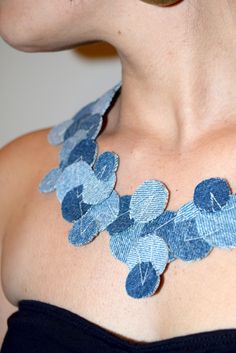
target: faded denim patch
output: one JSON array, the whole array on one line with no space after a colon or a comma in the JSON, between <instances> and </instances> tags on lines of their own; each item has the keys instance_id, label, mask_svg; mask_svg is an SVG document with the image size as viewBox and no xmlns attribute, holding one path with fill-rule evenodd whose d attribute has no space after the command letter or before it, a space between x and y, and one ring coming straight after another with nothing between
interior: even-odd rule
<instances>
[{"instance_id":1,"label":"faded denim patch","mask_svg":"<svg viewBox=\"0 0 236 353\"><path fill-rule=\"evenodd\" d=\"M131 218L133 218L138 222L145 223L155 218L163 212L167 203L168 197L168 191L162 182L155 180L146 180L140 185L131 197L130 206L130 214Z\"/></svg>"},{"instance_id":2,"label":"faded denim patch","mask_svg":"<svg viewBox=\"0 0 236 353\"><path fill-rule=\"evenodd\" d=\"M114 221L114 222L110 224L107 228L108 231L110 235L117 234L115 233L120 233L126 230L132 225L134 224L134 219L130 218L129 209L130 202L131 196L129 195L124 195L120 197L119 212L118 216L117 217Z\"/></svg>"},{"instance_id":3,"label":"faded denim patch","mask_svg":"<svg viewBox=\"0 0 236 353\"><path fill-rule=\"evenodd\" d=\"M211 252L214 247L223 248L236 248L236 194L232 194L230 187L226 179L217 177L208 178L198 183L193 191L193 199L184 204L176 211L166 210L170 193L164 183L158 180L146 180L138 186L132 195L119 195L115 189L119 157L116 153L107 150L98 156L96 140L103 123L103 118L121 87L121 81L95 100L82 107L72 118L61 123L51 129L48 136L49 142L55 145L61 145L59 159L59 166L54 168L44 177L39 186L39 190L44 193L55 191L61 206L62 217L73 225L68 235L68 242L75 246L82 246L91 242L101 231L106 230L110 237L109 245L112 256L127 265L127 276L124 286L128 295L134 298L143 298L153 295L160 284L161 276L165 271L167 264L177 259L189 262L201 260Z\"/></svg>"},{"instance_id":4,"label":"faded denim patch","mask_svg":"<svg viewBox=\"0 0 236 353\"><path fill-rule=\"evenodd\" d=\"M200 214L196 219L199 234L213 247L226 248L236 248L236 198L235 194L230 196L230 198L226 205L219 212L204 214Z\"/></svg>"},{"instance_id":5,"label":"faded denim patch","mask_svg":"<svg viewBox=\"0 0 236 353\"><path fill-rule=\"evenodd\" d=\"M112 255L122 262L126 263L127 261L128 256L131 249L137 242L140 236L143 226L143 225L139 223L135 223L123 231L118 233L113 233L111 237L110 238L110 248Z\"/></svg>"},{"instance_id":6,"label":"faded denim patch","mask_svg":"<svg viewBox=\"0 0 236 353\"><path fill-rule=\"evenodd\" d=\"M55 191L57 182L62 173L62 170L59 168L54 168L46 175L40 183L39 186L39 190L42 192L46 193L50 192Z\"/></svg>"},{"instance_id":7,"label":"faded denim patch","mask_svg":"<svg viewBox=\"0 0 236 353\"><path fill-rule=\"evenodd\" d=\"M155 270L151 262L141 262L132 268L127 277L125 286L128 294L132 297L138 299L148 297L154 294L160 283L160 277Z\"/></svg>"}]
</instances>

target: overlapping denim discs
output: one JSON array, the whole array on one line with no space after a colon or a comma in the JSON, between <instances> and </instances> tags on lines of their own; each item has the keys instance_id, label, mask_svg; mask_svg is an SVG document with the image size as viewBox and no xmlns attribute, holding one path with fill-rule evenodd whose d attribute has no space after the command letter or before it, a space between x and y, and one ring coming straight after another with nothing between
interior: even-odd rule
<instances>
[{"instance_id":1,"label":"overlapping denim discs","mask_svg":"<svg viewBox=\"0 0 236 353\"><path fill-rule=\"evenodd\" d=\"M192 201L185 204L176 211L171 211L166 209L169 197L169 192L164 184L157 180L146 180L138 186L132 195L120 195L115 191L116 173L118 166L118 155L113 152L107 151L98 156L96 140L102 125L104 115L112 103L115 95L121 87L121 81L99 98L83 107L73 118L62 123L51 129L48 137L51 144L61 145L59 166L51 170L44 178L40 184L39 188L41 192L48 192L55 191L60 202L63 217L73 224L68 236L69 242L75 246L81 246L91 242L102 230L107 230L110 235L110 247L112 255L126 264L129 270L125 285L127 293L134 298L144 298L154 294L160 283L160 276L164 271L167 264L177 259L190 262L200 260L209 254L214 247L225 248L236 248L236 194L232 194L227 181L222 178L214 177L201 181L195 188Z\"/></svg>"}]
</instances>

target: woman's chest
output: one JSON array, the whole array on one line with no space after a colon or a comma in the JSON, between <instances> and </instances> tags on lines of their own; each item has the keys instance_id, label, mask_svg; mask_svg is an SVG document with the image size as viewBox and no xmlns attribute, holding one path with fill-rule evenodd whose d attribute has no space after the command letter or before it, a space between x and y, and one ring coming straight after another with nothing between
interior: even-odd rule
<instances>
[{"instance_id":1,"label":"woman's chest","mask_svg":"<svg viewBox=\"0 0 236 353\"><path fill-rule=\"evenodd\" d=\"M12 303L16 305L20 299L34 299L44 301L65 308L86 318L119 335L136 340L153 341L188 333L219 328L236 327L236 302L234 294L236 290L236 249L215 249L206 257L200 261L190 262L176 260L168 264L161 278L160 286L153 296L141 299L134 299L127 295L125 287L125 282L128 272L127 266L113 257L110 250L110 235L105 231L100 233L93 241L86 245L77 247L68 242L68 233L72 225L63 220L59 204L54 195L41 195L35 192L19 207L8 228L8 233L4 240L3 249L3 285L7 296Z\"/></svg>"}]
</instances>

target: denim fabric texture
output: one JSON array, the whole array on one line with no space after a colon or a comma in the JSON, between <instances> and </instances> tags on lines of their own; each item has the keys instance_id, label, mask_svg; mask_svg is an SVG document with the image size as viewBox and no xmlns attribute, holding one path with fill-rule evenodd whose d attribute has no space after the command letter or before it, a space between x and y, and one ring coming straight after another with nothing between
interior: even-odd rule
<instances>
[{"instance_id":1,"label":"denim fabric texture","mask_svg":"<svg viewBox=\"0 0 236 353\"><path fill-rule=\"evenodd\" d=\"M111 105L116 94L121 88L121 81L97 99L84 106L72 118L53 127L49 133L48 140L51 144L60 145L59 166L54 168L44 177L39 186L39 190L44 193L55 191L61 205L62 217L73 225L68 235L68 242L74 246L82 246L91 242L101 231L106 230L110 236L110 249L112 256L127 265L128 273L124 286L128 295L136 299L148 297L155 293L160 284L162 274L166 268L167 264L177 259L189 262L198 261L204 258L216 247L224 249L236 247L236 194L232 194L230 187L226 179L217 177L208 178L198 183L193 191L193 199L181 206L177 211L167 210L169 191L163 182L154 179L146 180L138 186L132 195L120 195L115 191L116 177L119 161L119 156L114 152L106 151L99 155L96 139L101 129L104 115Z\"/></svg>"}]
</instances>

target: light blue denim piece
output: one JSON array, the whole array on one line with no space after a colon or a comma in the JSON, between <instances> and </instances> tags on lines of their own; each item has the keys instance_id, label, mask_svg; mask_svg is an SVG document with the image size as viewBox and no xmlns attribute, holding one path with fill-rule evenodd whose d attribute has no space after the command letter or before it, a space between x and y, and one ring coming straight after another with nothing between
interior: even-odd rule
<instances>
[{"instance_id":1,"label":"light blue denim piece","mask_svg":"<svg viewBox=\"0 0 236 353\"><path fill-rule=\"evenodd\" d=\"M59 168L54 168L43 178L39 185L39 190L44 193L55 191L57 182L62 173L62 170Z\"/></svg>"},{"instance_id":2,"label":"light blue denim piece","mask_svg":"<svg viewBox=\"0 0 236 353\"><path fill-rule=\"evenodd\" d=\"M131 197L130 206L130 217L136 219L134 220L138 222L145 223L152 220L162 213L166 206L168 198L168 191L162 182L155 180L145 180L136 190Z\"/></svg>"},{"instance_id":3,"label":"light blue denim piece","mask_svg":"<svg viewBox=\"0 0 236 353\"><path fill-rule=\"evenodd\" d=\"M138 239L138 240L131 248L126 261L126 262L130 271L137 263L146 262L151 262L155 270L159 275L163 272L167 264L168 260L168 255L169 251L166 242L160 237L155 234L149 234Z\"/></svg>"},{"instance_id":4,"label":"light blue denim piece","mask_svg":"<svg viewBox=\"0 0 236 353\"><path fill-rule=\"evenodd\" d=\"M236 248L236 198L235 194L230 196L228 203L219 211L212 213L203 213L196 217L196 222L199 234L213 247L226 248Z\"/></svg>"},{"instance_id":5,"label":"light blue denim piece","mask_svg":"<svg viewBox=\"0 0 236 353\"><path fill-rule=\"evenodd\" d=\"M69 120L64 121L61 123L60 123L54 127L49 131L48 138L49 143L56 145L63 143L64 139L64 135L68 128L73 122L73 120L71 119L67 119Z\"/></svg>"},{"instance_id":6,"label":"light blue denim piece","mask_svg":"<svg viewBox=\"0 0 236 353\"><path fill-rule=\"evenodd\" d=\"M128 273L125 283L127 294L134 298L143 298L153 295L160 284L161 274L165 271L167 264L177 259L189 262L200 260L208 255L215 247L222 248L236 248L236 194L232 194L227 179L214 177L203 180L194 188L192 200L183 205L176 211L167 210L169 192L164 183L158 180L146 180L138 186L132 195L120 195L115 191L116 177L119 161L118 155L110 151L106 151L99 155L97 149L96 138L101 130L104 116L112 104L118 92L121 88L121 81L95 100L82 107L72 118L55 126L49 133L48 138L49 142L55 145L61 145L60 152L59 166L53 169L44 177L39 186L39 190L44 193L55 191L61 206L62 215L67 221L72 223L72 227L68 235L68 241L75 246L82 246L89 243L102 231L106 230L110 236L110 249L113 256L127 265Z\"/></svg>"},{"instance_id":7,"label":"light blue denim piece","mask_svg":"<svg viewBox=\"0 0 236 353\"><path fill-rule=\"evenodd\" d=\"M60 166L63 170L68 164L68 159L72 151L78 143L82 141L83 139L87 138L87 131L82 129L75 134L75 135L70 138L67 139L63 144L60 150Z\"/></svg>"},{"instance_id":8,"label":"light blue denim piece","mask_svg":"<svg viewBox=\"0 0 236 353\"><path fill-rule=\"evenodd\" d=\"M112 255L122 262L126 263L127 259L128 256L131 249L136 243L141 235L143 224L139 223L135 223L123 231L118 233L113 233L111 237L110 238L110 248Z\"/></svg>"}]
</instances>

